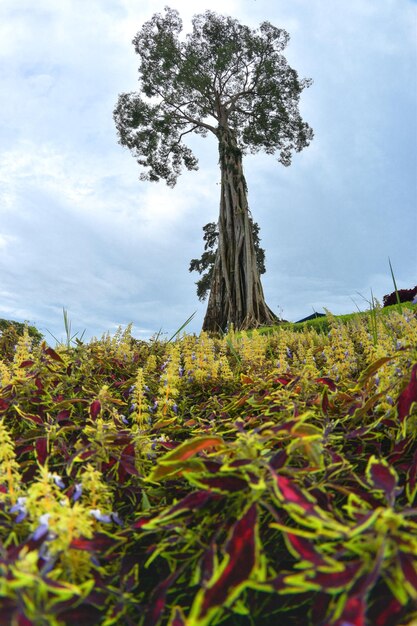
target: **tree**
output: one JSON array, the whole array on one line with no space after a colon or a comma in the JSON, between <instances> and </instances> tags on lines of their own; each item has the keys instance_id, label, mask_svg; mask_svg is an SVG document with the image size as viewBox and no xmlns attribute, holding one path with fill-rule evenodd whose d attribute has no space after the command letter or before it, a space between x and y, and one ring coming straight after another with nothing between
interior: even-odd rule
<instances>
[{"instance_id":1,"label":"tree","mask_svg":"<svg viewBox=\"0 0 417 626\"><path fill-rule=\"evenodd\" d=\"M204 301L209 293L217 250L218 240L218 229L216 223L210 222L203 227L204 234L203 238L205 242L204 247L204 251L200 259L193 259L190 261L189 272L196 271L203 276L196 282L197 288L197 295L200 301ZM258 270L260 275L266 272L265 263L265 253L264 249L260 247L259 230L259 224L253 223L251 217L250 219Z\"/></svg>"},{"instance_id":2,"label":"tree","mask_svg":"<svg viewBox=\"0 0 417 626\"><path fill-rule=\"evenodd\" d=\"M218 244L211 280L209 301L203 325L203 330L225 330L231 322L237 328L246 328L273 323L278 319L266 304L258 270L247 197L247 188L241 160L247 152L255 153L262 150L269 154L279 153L279 161L288 167L294 151L298 152L308 145L313 135L311 128L301 118L298 106L302 90L312 81L299 78L296 71L290 67L282 53L290 39L288 33L267 22L261 23L259 29L253 30L228 16L221 16L211 11L193 17L191 33L181 39L182 22L177 11L166 7L164 14L156 14L144 24L133 40L134 47L140 58L140 92L120 94L114 115L120 143L130 149L144 170L139 178L151 181L165 180L172 187L183 169L197 170L198 162L192 151L182 140L191 132L205 137L213 133L218 143L221 178Z\"/></svg>"}]
</instances>

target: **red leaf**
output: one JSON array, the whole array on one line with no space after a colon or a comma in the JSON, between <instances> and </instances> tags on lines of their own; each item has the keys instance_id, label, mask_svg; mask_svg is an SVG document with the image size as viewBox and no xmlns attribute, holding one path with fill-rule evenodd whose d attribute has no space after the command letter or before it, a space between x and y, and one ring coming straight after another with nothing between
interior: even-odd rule
<instances>
[{"instance_id":1,"label":"red leaf","mask_svg":"<svg viewBox=\"0 0 417 626\"><path fill-rule=\"evenodd\" d=\"M185 442L181 444L174 449L163 456L156 467L152 472L150 476L150 480L158 480L170 474L180 471L182 467L182 462L194 456L199 452L208 448L224 446L223 440L217 436L200 436Z\"/></svg>"},{"instance_id":2,"label":"red leaf","mask_svg":"<svg viewBox=\"0 0 417 626\"><path fill-rule=\"evenodd\" d=\"M167 453L162 459L168 461L186 460L201 451L207 448L223 445L223 441L220 437L212 436L202 436L181 444L174 450L170 453Z\"/></svg>"},{"instance_id":3,"label":"red leaf","mask_svg":"<svg viewBox=\"0 0 417 626\"><path fill-rule=\"evenodd\" d=\"M389 503L392 504L395 496L395 489L399 480L393 467L390 467L386 461L378 461L373 455L369 460L366 472L367 477L374 488L383 491Z\"/></svg>"},{"instance_id":4,"label":"red leaf","mask_svg":"<svg viewBox=\"0 0 417 626\"><path fill-rule=\"evenodd\" d=\"M94 400L90 405L89 412L90 410L90 415L92 419L96 419L100 413L101 409L101 404L99 400Z\"/></svg>"},{"instance_id":5,"label":"red leaf","mask_svg":"<svg viewBox=\"0 0 417 626\"><path fill-rule=\"evenodd\" d=\"M327 415L328 413L329 408L330 404L328 398L328 393L327 388L324 388L322 396L321 404L321 408L324 415Z\"/></svg>"},{"instance_id":6,"label":"red leaf","mask_svg":"<svg viewBox=\"0 0 417 626\"><path fill-rule=\"evenodd\" d=\"M284 386L285 386L291 382L292 378L292 377L281 376L276 378L272 381L275 383L278 383Z\"/></svg>"},{"instance_id":7,"label":"red leaf","mask_svg":"<svg viewBox=\"0 0 417 626\"><path fill-rule=\"evenodd\" d=\"M335 626L365 626L366 620L365 622L366 616L365 617L366 609L366 604L363 598L357 596L353 596L348 598L344 607L343 612L341 616L337 621Z\"/></svg>"},{"instance_id":8,"label":"red leaf","mask_svg":"<svg viewBox=\"0 0 417 626\"><path fill-rule=\"evenodd\" d=\"M323 384L329 387L331 391L336 391L337 387L334 381L330 378L326 377L321 377L323 378L319 378L315 379L315 382Z\"/></svg>"},{"instance_id":9,"label":"red leaf","mask_svg":"<svg viewBox=\"0 0 417 626\"><path fill-rule=\"evenodd\" d=\"M100 552L105 550L114 544L114 540L106 535L97 533L93 539L86 539L82 537L77 538L73 539L70 545L70 548L81 550L84 550L88 552L93 552L97 551Z\"/></svg>"},{"instance_id":10,"label":"red leaf","mask_svg":"<svg viewBox=\"0 0 417 626\"><path fill-rule=\"evenodd\" d=\"M322 590L341 589L345 589L349 584L354 582L355 577L363 566L362 562L358 561L350 564L345 564L345 569L340 572L317 572L312 580L321 586Z\"/></svg>"},{"instance_id":11,"label":"red leaf","mask_svg":"<svg viewBox=\"0 0 417 626\"><path fill-rule=\"evenodd\" d=\"M120 464L123 468L128 474L138 476L139 472L135 465L135 459L134 444L128 444L124 449L121 455L120 460Z\"/></svg>"},{"instance_id":12,"label":"red leaf","mask_svg":"<svg viewBox=\"0 0 417 626\"><path fill-rule=\"evenodd\" d=\"M136 529L140 529L141 528L152 520L152 518L143 516L138 519L132 524L132 528Z\"/></svg>"},{"instance_id":13,"label":"red leaf","mask_svg":"<svg viewBox=\"0 0 417 626\"><path fill-rule=\"evenodd\" d=\"M314 508L314 504L309 500L293 481L284 476L276 475L276 480L283 499L290 503L293 503L298 505L310 513L313 513Z\"/></svg>"},{"instance_id":14,"label":"red leaf","mask_svg":"<svg viewBox=\"0 0 417 626\"><path fill-rule=\"evenodd\" d=\"M248 487L248 483L244 479L234 476L221 475L217 477L203 477L197 479L198 485L200 485L207 489L226 494L246 489Z\"/></svg>"},{"instance_id":15,"label":"red leaf","mask_svg":"<svg viewBox=\"0 0 417 626\"><path fill-rule=\"evenodd\" d=\"M401 566L405 579L417 590L417 559L412 557L412 556L401 551L399 553L399 558Z\"/></svg>"},{"instance_id":16,"label":"red leaf","mask_svg":"<svg viewBox=\"0 0 417 626\"><path fill-rule=\"evenodd\" d=\"M417 448L415 451L411 462L407 473L407 479L408 487L410 494L413 493L416 484L417 478Z\"/></svg>"},{"instance_id":17,"label":"red leaf","mask_svg":"<svg viewBox=\"0 0 417 626\"><path fill-rule=\"evenodd\" d=\"M44 437L36 440L35 446L37 457L38 460L41 465L44 465L47 458L47 439Z\"/></svg>"},{"instance_id":18,"label":"red leaf","mask_svg":"<svg viewBox=\"0 0 417 626\"><path fill-rule=\"evenodd\" d=\"M208 491L197 491L189 494L176 504L165 514L170 516L175 513L183 511L190 511L202 508L206 503L208 501L218 497L216 494L213 494Z\"/></svg>"},{"instance_id":19,"label":"red leaf","mask_svg":"<svg viewBox=\"0 0 417 626\"><path fill-rule=\"evenodd\" d=\"M228 556L227 564L220 576L212 586L206 589L201 607L201 617L207 614L210 608L224 605L230 595L236 588L247 580L256 564L256 544L255 529L257 518L256 504L252 504L246 512L235 524L232 529L231 534L226 546L226 553Z\"/></svg>"},{"instance_id":20,"label":"red leaf","mask_svg":"<svg viewBox=\"0 0 417 626\"><path fill-rule=\"evenodd\" d=\"M57 414L56 419L59 422L68 421L69 418L71 413L70 414L70 410L66 409L65 409L63 410L62 410Z\"/></svg>"},{"instance_id":21,"label":"red leaf","mask_svg":"<svg viewBox=\"0 0 417 626\"><path fill-rule=\"evenodd\" d=\"M48 355L52 359L61 363L63 363L63 361L62 359L56 351L49 347L44 350L44 353Z\"/></svg>"},{"instance_id":22,"label":"red leaf","mask_svg":"<svg viewBox=\"0 0 417 626\"><path fill-rule=\"evenodd\" d=\"M319 552L315 549L314 545L305 538L296 535L292 533L287 533L286 535L292 547L298 555L302 557L303 560L306 560L312 563L316 566L327 565L326 561Z\"/></svg>"},{"instance_id":23,"label":"red leaf","mask_svg":"<svg viewBox=\"0 0 417 626\"><path fill-rule=\"evenodd\" d=\"M36 415L29 414L21 412L19 414L25 419L27 419L39 425L43 425L43 421L42 418Z\"/></svg>"},{"instance_id":24,"label":"red leaf","mask_svg":"<svg viewBox=\"0 0 417 626\"><path fill-rule=\"evenodd\" d=\"M10 404L6 401L4 399L0 398L0 411L4 411L8 409L9 405Z\"/></svg>"},{"instance_id":25,"label":"red leaf","mask_svg":"<svg viewBox=\"0 0 417 626\"><path fill-rule=\"evenodd\" d=\"M412 404L417 402L417 364L415 364L412 369L410 381L406 388L402 392L398 398L397 402L398 414L400 420L403 421L406 416L409 415L412 405Z\"/></svg>"},{"instance_id":26,"label":"red leaf","mask_svg":"<svg viewBox=\"0 0 417 626\"><path fill-rule=\"evenodd\" d=\"M275 470L279 469L279 468L283 467L288 459L288 453L284 450L279 450L278 452L274 454L269 462L269 465Z\"/></svg>"},{"instance_id":27,"label":"red leaf","mask_svg":"<svg viewBox=\"0 0 417 626\"><path fill-rule=\"evenodd\" d=\"M26 361L22 361L19 366L20 368L24 368L32 366L34 363L34 361L32 360L24 360Z\"/></svg>"},{"instance_id":28,"label":"red leaf","mask_svg":"<svg viewBox=\"0 0 417 626\"><path fill-rule=\"evenodd\" d=\"M388 624L392 624L397 623L393 621L394 616L400 612L402 607L399 601L395 598L388 599L386 597L380 601L381 610L374 621L375 626L385 626Z\"/></svg>"}]
</instances>

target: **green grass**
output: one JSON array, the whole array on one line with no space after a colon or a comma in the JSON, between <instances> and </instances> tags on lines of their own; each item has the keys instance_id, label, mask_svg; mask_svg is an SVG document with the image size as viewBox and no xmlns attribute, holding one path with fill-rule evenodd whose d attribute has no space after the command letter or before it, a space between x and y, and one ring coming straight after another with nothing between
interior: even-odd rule
<instances>
[{"instance_id":1,"label":"green grass","mask_svg":"<svg viewBox=\"0 0 417 626\"><path fill-rule=\"evenodd\" d=\"M280 328L298 331L302 331L306 329L313 328L318 332L327 333L329 330L329 316L325 316L299 323L285 322L277 326L263 327L258 330L262 334L268 334ZM340 315L332 315L332 317L341 322L346 323L354 319L363 317L367 318L381 315L385 316L394 311L399 311L398 303L394 305L386 307L375 306L369 310ZM403 313L408 310L417 314L417 305L407 302L402 302L401 307Z\"/></svg>"}]
</instances>

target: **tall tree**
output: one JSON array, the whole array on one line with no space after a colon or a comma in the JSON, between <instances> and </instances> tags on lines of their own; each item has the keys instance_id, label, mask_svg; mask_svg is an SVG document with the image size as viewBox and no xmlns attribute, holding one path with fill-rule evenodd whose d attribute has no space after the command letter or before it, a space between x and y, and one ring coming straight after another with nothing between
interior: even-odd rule
<instances>
[{"instance_id":1,"label":"tall tree","mask_svg":"<svg viewBox=\"0 0 417 626\"><path fill-rule=\"evenodd\" d=\"M258 270L242 163L243 154L263 150L270 155L278 152L280 162L288 167L293 151L298 152L308 145L313 135L311 128L302 119L298 109L301 92L312 81L299 78L296 71L289 66L282 53L289 41L289 34L267 22L261 23L259 29L253 30L228 16L222 16L210 11L194 16L192 23L192 32L181 38L182 22L177 11L166 7L164 14L156 14L144 24L133 40L134 47L140 58L140 92L120 94L114 115L120 143L128 147L144 170L141 175L142 180L158 181L163 178L169 186L174 186L182 168L197 170L198 162L192 151L183 141L186 134L214 135L218 143L221 178L220 207L218 225L218 246L213 268L208 305L203 325L203 330L225 330L231 322L238 329L274 323L278 319L266 304Z\"/></svg>"}]
</instances>

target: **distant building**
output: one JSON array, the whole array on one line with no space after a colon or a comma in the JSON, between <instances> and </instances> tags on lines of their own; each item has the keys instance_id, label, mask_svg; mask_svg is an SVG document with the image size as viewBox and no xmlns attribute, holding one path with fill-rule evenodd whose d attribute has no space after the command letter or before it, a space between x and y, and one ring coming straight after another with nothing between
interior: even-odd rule
<instances>
[{"instance_id":1,"label":"distant building","mask_svg":"<svg viewBox=\"0 0 417 626\"><path fill-rule=\"evenodd\" d=\"M297 321L297 322L294 323L299 323L315 319L320 317L324 317L326 315L324 314L315 312L309 316Z\"/></svg>"}]
</instances>

